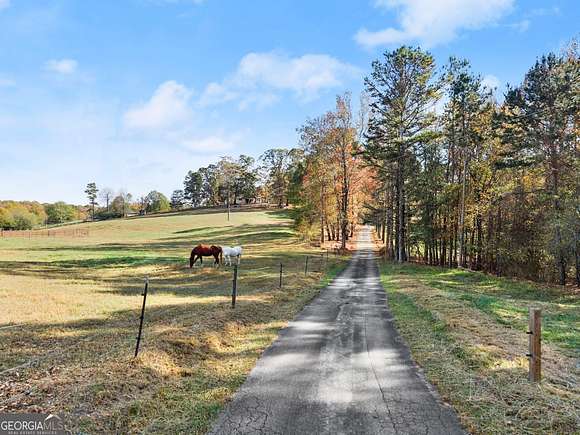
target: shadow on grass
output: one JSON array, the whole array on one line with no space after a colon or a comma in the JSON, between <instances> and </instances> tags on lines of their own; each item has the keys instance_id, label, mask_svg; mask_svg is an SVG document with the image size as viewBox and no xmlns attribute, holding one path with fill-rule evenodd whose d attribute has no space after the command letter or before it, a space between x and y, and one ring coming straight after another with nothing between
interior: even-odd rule
<instances>
[{"instance_id":1,"label":"shadow on grass","mask_svg":"<svg viewBox=\"0 0 580 435\"><path fill-rule=\"evenodd\" d=\"M170 263L182 263L188 261L191 249L198 244L241 245L245 248L244 254L258 254L268 245L291 245L295 242L288 237L293 233L288 229L280 229L279 225L245 225L225 229L221 228L212 229L210 234L202 234L194 240L184 236L170 237L145 243L111 243L83 246L71 246L36 248L29 248L28 251L45 252L78 252L84 254L95 254L96 258L30 262L18 261L0 261L0 272L11 275L20 275L43 274L54 272L57 276L60 272L69 274L71 269L84 269L125 267L145 265L166 265ZM180 250L182 255L176 255Z\"/></svg>"},{"instance_id":2,"label":"shadow on grass","mask_svg":"<svg viewBox=\"0 0 580 435\"><path fill-rule=\"evenodd\" d=\"M522 330L527 330L528 318L528 308L540 304L543 310L543 322L542 339L559 345L576 356L580 355L580 301L573 291L559 287L553 287L505 278L494 277L480 272L452 269L444 269L437 267L421 265L402 265L388 264L383 266L388 274L398 274L413 277L426 285L446 292L450 296L465 301L490 316L499 323Z\"/></svg>"}]
</instances>

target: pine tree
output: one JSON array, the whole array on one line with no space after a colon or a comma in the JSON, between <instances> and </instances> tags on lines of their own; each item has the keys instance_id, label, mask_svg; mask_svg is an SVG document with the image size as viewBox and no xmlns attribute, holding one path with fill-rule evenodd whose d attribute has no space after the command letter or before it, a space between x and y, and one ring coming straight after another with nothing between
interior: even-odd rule
<instances>
[{"instance_id":1,"label":"pine tree","mask_svg":"<svg viewBox=\"0 0 580 435\"><path fill-rule=\"evenodd\" d=\"M94 220L95 216L95 210L96 200L98 192L98 190L96 186L96 183L92 182L88 183L85 192L87 195L88 200L89 198L89 203L91 207L91 212L92 220Z\"/></svg>"},{"instance_id":2,"label":"pine tree","mask_svg":"<svg viewBox=\"0 0 580 435\"><path fill-rule=\"evenodd\" d=\"M558 280L562 285L566 283L567 267L569 252L563 232L564 208L565 196L570 194L569 186L578 182L577 148L577 133L576 128L580 111L579 83L580 79L580 71L578 57L567 60L563 57L550 54L541 58L527 73L523 82L520 86L508 89L505 101L505 109L502 114L502 139L508 147L503 160L503 166L516 167L540 167L543 172L546 191L550 202L553 237L551 249L553 253L558 272Z\"/></svg>"},{"instance_id":3,"label":"pine tree","mask_svg":"<svg viewBox=\"0 0 580 435\"><path fill-rule=\"evenodd\" d=\"M419 144L431 140L433 133L431 129L434 122L434 115L427 110L434 105L438 95L438 84L433 81L435 64L432 56L418 48L404 46L392 52L385 52L382 61L373 61L371 76L365 79L365 87L371 102L370 116L367 136L368 140L363 154L368 162L378 168L387 179L394 178L396 210L396 248L395 257L398 262L406 261L408 253L407 240L407 200L406 183L410 176L408 170L414 155L413 148Z\"/></svg>"}]
</instances>

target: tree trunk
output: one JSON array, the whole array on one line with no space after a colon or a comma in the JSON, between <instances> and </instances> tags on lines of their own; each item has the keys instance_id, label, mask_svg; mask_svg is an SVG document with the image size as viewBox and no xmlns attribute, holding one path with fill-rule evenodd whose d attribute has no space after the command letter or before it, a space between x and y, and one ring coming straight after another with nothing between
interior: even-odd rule
<instances>
[{"instance_id":1,"label":"tree trunk","mask_svg":"<svg viewBox=\"0 0 580 435\"><path fill-rule=\"evenodd\" d=\"M325 214L324 193L324 188L322 188L321 191L321 197L320 199L321 203L321 207L322 209L320 215L320 227L321 235L320 233L321 240L321 244L325 244Z\"/></svg>"},{"instance_id":2,"label":"tree trunk","mask_svg":"<svg viewBox=\"0 0 580 435\"><path fill-rule=\"evenodd\" d=\"M465 223L465 197L466 193L467 155L467 150L468 149L464 148L463 164L462 177L462 188L460 208L459 225L459 232L460 236L459 245L459 267L465 267L465 229L464 231Z\"/></svg>"},{"instance_id":3,"label":"tree trunk","mask_svg":"<svg viewBox=\"0 0 580 435\"><path fill-rule=\"evenodd\" d=\"M342 237L341 248L344 249L346 248L346 242L348 238L348 216L349 194L349 189L348 170L347 165L346 144L343 144L343 147L341 155L342 161L342 184L341 219L341 229Z\"/></svg>"},{"instance_id":4,"label":"tree trunk","mask_svg":"<svg viewBox=\"0 0 580 435\"><path fill-rule=\"evenodd\" d=\"M392 183L389 178L388 187L389 194L387 206L386 229L386 238L385 245L387 258L392 260L394 258L393 245L393 198Z\"/></svg>"},{"instance_id":5,"label":"tree trunk","mask_svg":"<svg viewBox=\"0 0 580 435\"><path fill-rule=\"evenodd\" d=\"M496 230L496 244L495 248L496 252L496 257L495 261L496 273L497 276L501 276L502 270L501 272L502 261L501 254L500 245L502 226L502 217L501 202L498 207L497 221Z\"/></svg>"},{"instance_id":6,"label":"tree trunk","mask_svg":"<svg viewBox=\"0 0 580 435\"><path fill-rule=\"evenodd\" d=\"M577 287L579 287L580 289L580 232L577 231L575 234L575 261L576 277L576 281Z\"/></svg>"},{"instance_id":7,"label":"tree trunk","mask_svg":"<svg viewBox=\"0 0 580 435\"><path fill-rule=\"evenodd\" d=\"M560 208L559 193L559 177L557 165L552 165L553 181L553 205L556 216L555 238L556 246L557 265L560 285L566 285L566 269L567 265L562 244L562 239L560 221L559 222L561 212Z\"/></svg>"},{"instance_id":8,"label":"tree trunk","mask_svg":"<svg viewBox=\"0 0 580 435\"><path fill-rule=\"evenodd\" d=\"M397 172L397 204L398 208L397 213L397 260L400 264L404 261L405 239L404 233L405 221L404 191L402 171L402 163L399 158Z\"/></svg>"},{"instance_id":9,"label":"tree trunk","mask_svg":"<svg viewBox=\"0 0 580 435\"><path fill-rule=\"evenodd\" d=\"M476 233L477 231L476 240L476 246L477 246L476 250L475 269L480 271L482 268L482 252L483 242L482 217L478 210L476 221Z\"/></svg>"}]
</instances>

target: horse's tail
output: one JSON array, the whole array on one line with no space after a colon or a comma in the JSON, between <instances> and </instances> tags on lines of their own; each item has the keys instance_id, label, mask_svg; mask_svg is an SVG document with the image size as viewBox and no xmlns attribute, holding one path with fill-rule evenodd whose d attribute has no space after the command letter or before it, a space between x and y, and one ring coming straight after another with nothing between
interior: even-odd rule
<instances>
[{"instance_id":1,"label":"horse's tail","mask_svg":"<svg viewBox=\"0 0 580 435\"><path fill-rule=\"evenodd\" d=\"M220 247L219 256L219 260L220 264L223 264L223 248Z\"/></svg>"}]
</instances>

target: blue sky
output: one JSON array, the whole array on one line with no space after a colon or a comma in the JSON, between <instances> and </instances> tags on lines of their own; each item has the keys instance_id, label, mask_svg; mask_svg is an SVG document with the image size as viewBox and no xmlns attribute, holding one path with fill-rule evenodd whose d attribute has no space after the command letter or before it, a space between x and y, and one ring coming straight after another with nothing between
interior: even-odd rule
<instances>
[{"instance_id":1,"label":"blue sky","mask_svg":"<svg viewBox=\"0 0 580 435\"><path fill-rule=\"evenodd\" d=\"M469 58L475 71L501 91L507 83L518 83L538 55L559 49L579 32L580 8L577 1L455 0L319 0L315 1L137 0L0 0L0 199L85 202L83 191L87 182L94 181L101 187L127 190L137 197L155 188L168 195L182 184L185 173L216 160L222 155L259 154L267 148L296 146L296 129L306 119L332 108L335 95L350 89L355 101L372 60L401 44L421 45L432 52L440 67L450 55Z\"/></svg>"}]
</instances>

